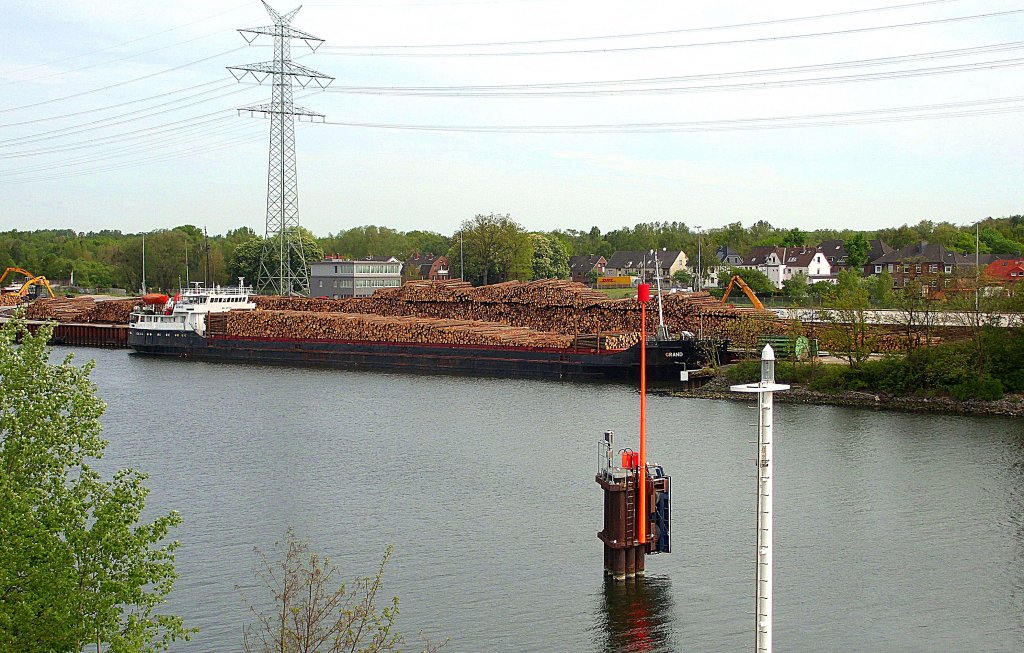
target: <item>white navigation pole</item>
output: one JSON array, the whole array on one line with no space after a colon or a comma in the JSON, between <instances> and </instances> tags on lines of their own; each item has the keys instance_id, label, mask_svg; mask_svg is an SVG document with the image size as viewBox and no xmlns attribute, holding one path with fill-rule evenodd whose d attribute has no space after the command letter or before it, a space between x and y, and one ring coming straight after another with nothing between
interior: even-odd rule
<instances>
[{"instance_id":1,"label":"white navigation pole","mask_svg":"<svg viewBox=\"0 0 1024 653\"><path fill-rule=\"evenodd\" d=\"M773 393L790 389L789 385L775 383L775 355L769 344L762 351L761 379L759 383L731 386L731 391L758 394L757 489L756 543L755 566L755 653L772 653L772 604L773 588L772 584L773 500Z\"/></svg>"}]
</instances>

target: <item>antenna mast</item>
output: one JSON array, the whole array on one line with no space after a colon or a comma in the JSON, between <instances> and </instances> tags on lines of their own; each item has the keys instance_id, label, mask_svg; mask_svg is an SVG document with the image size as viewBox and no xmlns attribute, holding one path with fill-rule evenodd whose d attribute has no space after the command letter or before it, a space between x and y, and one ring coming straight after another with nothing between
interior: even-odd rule
<instances>
[{"instance_id":1,"label":"antenna mast","mask_svg":"<svg viewBox=\"0 0 1024 653\"><path fill-rule=\"evenodd\" d=\"M238 82L249 75L261 84L269 78L272 82L272 98L270 103L240 108L239 112L271 118L265 243L261 258L257 284L257 292L282 295L309 294L309 274L299 228L296 156L295 149L295 118L323 122L323 114L295 105L293 101L293 79L303 88L315 81L321 89L326 88L334 78L291 61L291 40L302 40L314 53L324 40L291 27L290 23L301 6L286 14L279 14L263 0L263 4L275 24L269 26L240 29L240 33L250 45L259 35L273 36L274 40L274 61L227 67Z\"/></svg>"}]
</instances>

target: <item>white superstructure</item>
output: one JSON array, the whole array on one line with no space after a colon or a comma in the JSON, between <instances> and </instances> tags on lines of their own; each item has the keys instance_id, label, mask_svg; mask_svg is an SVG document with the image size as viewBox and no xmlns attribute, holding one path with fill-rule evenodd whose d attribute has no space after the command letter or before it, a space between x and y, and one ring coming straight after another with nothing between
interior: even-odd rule
<instances>
[{"instance_id":1,"label":"white superstructure","mask_svg":"<svg viewBox=\"0 0 1024 653\"><path fill-rule=\"evenodd\" d=\"M207 288L196 282L189 290L183 290L163 305L145 304L132 312L129 322L131 331L152 331L182 333L188 332L203 336L206 332L206 315L234 310L253 310L257 306L249 299L253 292L252 286L244 286L244 279L240 277L238 286L234 287L215 286Z\"/></svg>"}]
</instances>

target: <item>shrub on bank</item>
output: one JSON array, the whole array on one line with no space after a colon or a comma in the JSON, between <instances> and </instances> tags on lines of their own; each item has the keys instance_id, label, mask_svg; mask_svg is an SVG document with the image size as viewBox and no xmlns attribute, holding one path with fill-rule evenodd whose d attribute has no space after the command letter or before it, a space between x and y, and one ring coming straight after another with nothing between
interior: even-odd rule
<instances>
[{"instance_id":1,"label":"shrub on bank","mask_svg":"<svg viewBox=\"0 0 1024 653\"><path fill-rule=\"evenodd\" d=\"M918 349L905 356L889 355L877 360L866 361L858 367L779 361L776 367L776 380L781 383L801 383L816 391L827 392L864 390L900 396L929 396L937 394L947 394L959 400L998 400L1007 392L1024 392L1024 329L990 329L982 330L977 340L945 343L932 347ZM732 383L750 383L760 379L760 360L739 362L728 369L726 378Z\"/></svg>"}]
</instances>

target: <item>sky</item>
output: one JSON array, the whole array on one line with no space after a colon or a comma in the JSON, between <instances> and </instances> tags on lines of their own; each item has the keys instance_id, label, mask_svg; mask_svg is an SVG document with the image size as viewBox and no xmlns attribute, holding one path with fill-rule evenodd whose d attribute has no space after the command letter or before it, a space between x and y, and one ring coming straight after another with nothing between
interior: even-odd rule
<instances>
[{"instance_id":1,"label":"sky","mask_svg":"<svg viewBox=\"0 0 1024 653\"><path fill-rule=\"evenodd\" d=\"M1024 5L1002 0L697 1L659 0L343 0L306 3L291 24L325 41L315 53L300 40L291 44L294 61L335 78L326 91L295 87L295 103L325 114L325 124L300 123L296 131L301 224L321 236L368 224L451 233L474 214L506 213L529 230L615 228L650 221L680 221L702 229L763 220L784 228L874 229L928 220L963 223L1024 212L1021 190L1024 173ZM237 115L236 108L269 101L270 88L249 78L237 83L226 67L273 59L268 36L248 45L236 29L272 24L259 0L62 0L0 0L4 17L0 32L0 230L54 228L134 232L194 224L218 234L243 225L265 232L269 120ZM298 6L273 0L270 4L283 13Z\"/></svg>"}]
</instances>

